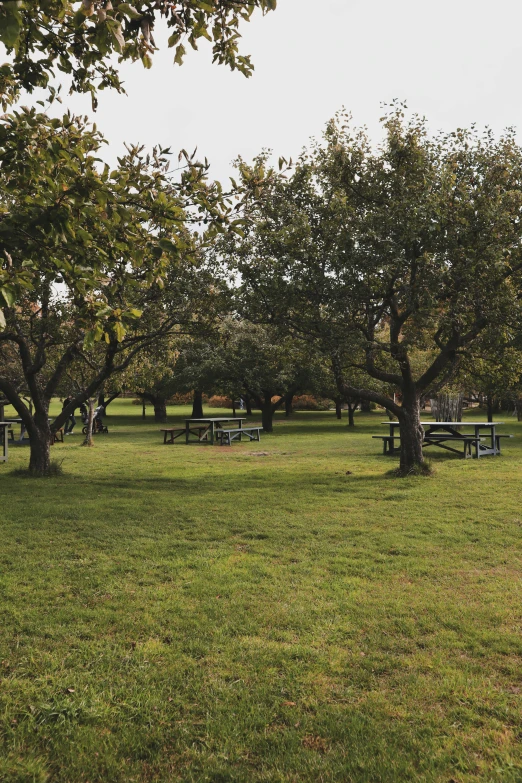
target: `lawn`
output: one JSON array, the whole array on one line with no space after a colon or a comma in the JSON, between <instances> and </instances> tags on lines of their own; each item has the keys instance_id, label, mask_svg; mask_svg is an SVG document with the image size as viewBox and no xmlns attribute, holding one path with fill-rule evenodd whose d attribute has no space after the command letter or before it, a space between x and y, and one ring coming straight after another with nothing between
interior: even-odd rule
<instances>
[{"instance_id":1,"label":"lawn","mask_svg":"<svg viewBox=\"0 0 522 783\"><path fill-rule=\"evenodd\" d=\"M130 781L241 783L437 781L519 783L522 779L520 695L522 691L521 639L522 425L506 415L504 431L519 435L505 445L503 456L466 461L433 452L434 477L399 479L387 473L396 462L383 456L371 434L383 434L383 413L359 415L353 432L329 413L296 413L291 421L277 416L274 434L230 447L162 443L158 426L129 401L117 401L109 407L109 434L96 436L94 449L80 448L80 433L53 447L53 457L63 460L64 476L31 480L12 472L28 462L28 447L12 447L8 464L0 464L0 780L16 783L126 783ZM169 408L171 422L189 413L187 408Z\"/></svg>"}]
</instances>

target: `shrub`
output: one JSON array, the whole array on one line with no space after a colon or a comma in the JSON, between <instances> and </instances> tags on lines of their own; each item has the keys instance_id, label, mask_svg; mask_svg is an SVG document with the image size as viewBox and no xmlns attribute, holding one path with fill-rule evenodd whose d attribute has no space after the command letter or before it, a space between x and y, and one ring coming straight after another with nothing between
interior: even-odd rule
<instances>
[{"instance_id":1,"label":"shrub","mask_svg":"<svg viewBox=\"0 0 522 783\"><path fill-rule=\"evenodd\" d=\"M231 398L225 396L213 395L208 401L208 406L218 408L232 408L232 402Z\"/></svg>"},{"instance_id":2,"label":"shrub","mask_svg":"<svg viewBox=\"0 0 522 783\"><path fill-rule=\"evenodd\" d=\"M319 398L311 395L301 395L294 398L293 403L293 408L296 410L323 411L329 410L331 406L331 401L323 398Z\"/></svg>"}]
</instances>

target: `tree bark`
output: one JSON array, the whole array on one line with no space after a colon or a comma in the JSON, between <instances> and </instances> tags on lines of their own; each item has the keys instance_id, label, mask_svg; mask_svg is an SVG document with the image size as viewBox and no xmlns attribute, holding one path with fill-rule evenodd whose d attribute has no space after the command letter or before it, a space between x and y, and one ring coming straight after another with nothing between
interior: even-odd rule
<instances>
[{"instance_id":1,"label":"tree bark","mask_svg":"<svg viewBox=\"0 0 522 783\"><path fill-rule=\"evenodd\" d=\"M412 393L408 395L404 394L401 412L399 416L401 444L400 445L400 472L403 476L410 474L418 468L422 469L425 465L425 460L423 455L422 446L424 435L424 430L420 423L420 402L419 398L416 394Z\"/></svg>"},{"instance_id":2,"label":"tree bark","mask_svg":"<svg viewBox=\"0 0 522 783\"><path fill-rule=\"evenodd\" d=\"M341 399L338 397L334 399L335 405L336 418L339 420L343 419L342 418L342 406Z\"/></svg>"},{"instance_id":3,"label":"tree bark","mask_svg":"<svg viewBox=\"0 0 522 783\"><path fill-rule=\"evenodd\" d=\"M348 402L347 406L348 414L348 426L351 427L355 427L354 417L354 413L357 406L357 403L353 404L349 402Z\"/></svg>"},{"instance_id":4,"label":"tree bark","mask_svg":"<svg viewBox=\"0 0 522 783\"><path fill-rule=\"evenodd\" d=\"M46 415L44 420L36 416L29 433L30 439L30 452L29 473L35 476L43 476L48 474L50 470L50 455L51 433Z\"/></svg>"},{"instance_id":5,"label":"tree bark","mask_svg":"<svg viewBox=\"0 0 522 783\"><path fill-rule=\"evenodd\" d=\"M371 404L370 400L362 400L361 403L361 412L367 413L371 412Z\"/></svg>"},{"instance_id":6,"label":"tree bark","mask_svg":"<svg viewBox=\"0 0 522 783\"><path fill-rule=\"evenodd\" d=\"M167 420L167 415L166 402L165 398L159 397L155 397L153 402L155 422L160 423L165 423Z\"/></svg>"},{"instance_id":7,"label":"tree bark","mask_svg":"<svg viewBox=\"0 0 522 783\"><path fill-rule=\"evenodd\" d=\"M293 399L294 395L293 392L291 392L286 394L284 399L285 411L285 415L286 417L290 417L293 412Z\"/></svg>"},{"instance_id":8,"label":"tree bark","mask_svg":"<svg viewBox=\"0 0 522 783\"><path fill-rule=\"evenodd\" d=\"M202 395L202 391L198 390L194 390L193 402L193 406L191 418L196 419L200 419L204 417Z\"/></svg>"},{"instance_id":9,"label":"tree bark","mask_svg":"<svg viewBox=\"0 0 522 783\"><path fill-rule=\"evenodd\" d=\"M494 404L493 399L491 395L487 395L487 421L489 422L493 422Z\"/></svg>"},{"instance_id":10,"label":"tree bark","mask_svg":"<svg viewBox=\"0 0 522 783\"><path fill-rule=\"evenodd\" d=\"M236 403L234 395L233 394L231 398L232 402L232 410L233 416L235 419L236 415Z\"/></svg>"},{"instance_id":11,"label":"tree bark","mask_svg":"<svg viewBox=\"0 0 522 783\"><path fill-rule=\"evenodd\" d=\"M273 415L274 411L270 396L266 396L262 401L261 409L262 419L262 427L265 432L273 432Z\"/></svg>"},{"instance_id":12,"label":"tree bark","mask_svg":"<svg viewBox=\"0 0 522 783\"><path fill-rule=\"evenodd\" d=\"M109 396L109 398L105 401L105 396L103 392L98 396L98 405L103 405L104 411L104 416L107 415L107 409L111 402L115 399L119 397L121 392Z\"/></svg>"},{"instance_id":13,"label":"tree bark","mask_svg":"<svg viewBox=\"0 0 522 783\"><path fill-rule=\"evenodd\" d=\"M88 404L88 411L87 432L84 441L82 445L87 446L92 446L94 445L92 432L93 430L94 404L94 400L90 397L87 402Z\"/></svg>"},{"instance_id":14,"label":"tree bark","mask_svg":"<svg viewBox=\"0 0 522 783\"><path fill-rule=\"evenodd\" d=\"M144 398L142 398L142 419L145 419L146 417L146 403Z\"/></svg>"},{"instance_id":15,"label":"tree bark","mask_svg":"<svg viewBox=\"0 0 522 783\"><path fill-rule=\"evenodd\" d=\"M246 414L248 416L252 416L252 406L251 399L249 395L246 395L244 399L245 400Z\"/></svg>"}]
</instances>

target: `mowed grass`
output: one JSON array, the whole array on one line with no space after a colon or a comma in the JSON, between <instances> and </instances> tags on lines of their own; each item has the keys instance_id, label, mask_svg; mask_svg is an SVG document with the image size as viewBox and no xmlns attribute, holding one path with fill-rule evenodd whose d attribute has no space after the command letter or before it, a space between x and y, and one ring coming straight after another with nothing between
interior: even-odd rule
<instances>
[{"instance_id":1,"label":"mowed grass","mask_svg":"<svg viewBox=\"0 0 522 783\"><path fill-rule=\"evenodd\" d=\"M290 422L278 416L274 434L230 447L162 443L158 425L128 401L117 401L109 407L109 435L96 436L94 449L80 448L80 433L53 447L54 458L63 459L64 477L28 480L11 472L27 463L28 447L12 447L9 464L0 465L0 780L19 783L235 782L368 781L521 782L522 776L520 701L522 691L521 640L522 425L505 415L503 431L518 434L499 457L465 461L433 451L434 477L398 479L386 473L395 465L369 435L384 432L382 411L357 418L354 432L330 413L297 413ZM172 422L189 414L189 408L170 408Z\"/></svg>"}]
</instances>

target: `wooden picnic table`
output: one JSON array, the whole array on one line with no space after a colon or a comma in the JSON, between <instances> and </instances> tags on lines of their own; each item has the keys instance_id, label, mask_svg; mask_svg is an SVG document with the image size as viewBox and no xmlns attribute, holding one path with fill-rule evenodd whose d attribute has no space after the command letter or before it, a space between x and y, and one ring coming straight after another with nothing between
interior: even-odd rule
<instances>
[{"instance_id":1,"label":"wooden picnic table","mask_svg":"<svg viewBox=\"0 0 522 783\"><path fill-rule=\"evenodd\" d=\"M13 424L20 424L20 433L19 442L23 441L26 430L25 429L21 418L13 418L11 417L4 420L10 427ZM14 438L14 429L13 431L13 440Z\"/></svg>"},{"instance_id":2,"label":"wooden picnic table","mask_svg":"<svg viewBox=\"0 0 522 783\"><path fill-rule=\"evenodd\" d=\"M210 438L210 443L214 445L215 439L216 431L220 429L224 429L223 424L237 423L237 427L240 431L246 418L228 417L218 417L214 418L185 419L185 432L186 442L188 445L190 435L192 430L199 428L199 432L196 436L199 442L206 441Z\"/></svg>"},{"instance_id":3,"label":"wooden picnic table","mask_svg":"<svg viewBox=\"0 0 522 783\"><path fill-rule=\"evenodd\" d=\"M457 443L467 439L474 445L476 458L489 455L500 455L500 438L505 436L501 436L496 433L496 426L505 423L501 421L493 422L476 422L472 421L462 422L449 422L421 421L420 424L425 428L424 446L434 445L456 453L461 454L455 447ZM395 440L400 438L394 431L400 427L400 422L396 421L381 422L381 424L389 427L390 434L387 439L389 453L393 454L400 449L395 444ZM464 433L457 428L461 427L470 427L475 431L473 435ZM484 444L483 440L490 441ZM466 447L463 452L466 456Z\"/></svg>"}]
</instances>

